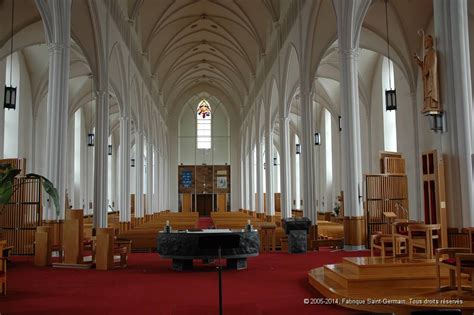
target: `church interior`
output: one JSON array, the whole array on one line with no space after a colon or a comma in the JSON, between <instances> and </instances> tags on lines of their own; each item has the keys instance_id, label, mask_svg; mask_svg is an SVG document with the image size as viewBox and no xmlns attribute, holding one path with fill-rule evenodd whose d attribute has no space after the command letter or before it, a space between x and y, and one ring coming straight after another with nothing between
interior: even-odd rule
<instances>
[{"instance_id":1,"label":"church interior","mask_svg":"<svg viewBox=\"0 0 474 315\"><path fill-rule=\"evenodd\" d=\"M0 0L0 72L2 109L0 115L0 314L9 314L263 314L434 314L472 314L474 307L474 117L472 69L474 62L474 0Z\"/></svg>"}]
</instances>

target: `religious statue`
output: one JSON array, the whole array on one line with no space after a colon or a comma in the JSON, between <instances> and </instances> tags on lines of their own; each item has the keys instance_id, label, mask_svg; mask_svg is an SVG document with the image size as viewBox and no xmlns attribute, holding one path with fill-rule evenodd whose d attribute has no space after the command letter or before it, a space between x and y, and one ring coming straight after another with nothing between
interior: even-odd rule
<instances>
[{"instance_id":1,"label":"religious statue","mask_svg":"<svg viewBox=\"0 0 474 315\"><path fill-rule=\"evenodd\" d=\"M437 53L433 46L433 37L429 35L425 37L423 32L421 31L425 51L423 61L415 52L414 57L416 61L421 68L423 77L423 88L424 101L422 113L425 114L438 114L442 112L439 97L438 71L437 58Z\"/></svg>"}]
</instances>

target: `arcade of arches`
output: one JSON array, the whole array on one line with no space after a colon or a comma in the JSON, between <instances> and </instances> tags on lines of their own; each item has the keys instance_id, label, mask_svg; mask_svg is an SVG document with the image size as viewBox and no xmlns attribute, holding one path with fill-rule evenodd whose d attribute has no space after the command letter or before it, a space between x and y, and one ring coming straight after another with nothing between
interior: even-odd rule
<instances>
[{"instance_id":1,"label":"arcade of arches","mask_svg":"<svg viewBox=\"0 0 474 315\"><path fill-rule=\"evenodd\" d=\"M236 212L257 227L263 224L276 225L276 247L283 251L286 240L281 221L295 216L308 218L311 222L308 246L319 239L341 241L345 250L363 250L370 245L372 232L390 233L388 211L403 219L442 225L443 245L448 245L447 230L474 227L474 116L471 71L474 61L474 0L178 0L4 0L0 2L0 72L3 85L16 88L16 108L0 110L0 159L25 159L24 170L46 176L59 191L59 210L49 203L41 204L41 222L65 222L68 208L83 210L84 224L92 230L114 226L122 234L137 234L135 230L173 212L215 219L210 225L226 227L226 213ZM427 57L430 52L422 42L432 34L437 60L432 71ZM370 185L375 177L400 180L398 188ZM396 110L387 110L386 91L396 91ZM441 108L422 113L428 97ZM435 164L436 180L427 179L429 160ZM372 187L382 194L372 200ZM389 161L401 166L390 172ZM413 56L420 55L421 68ZM0 99L7 99L1 88ZM390 197L390 190L401 197Z\"/></svg>"}]
</instances>

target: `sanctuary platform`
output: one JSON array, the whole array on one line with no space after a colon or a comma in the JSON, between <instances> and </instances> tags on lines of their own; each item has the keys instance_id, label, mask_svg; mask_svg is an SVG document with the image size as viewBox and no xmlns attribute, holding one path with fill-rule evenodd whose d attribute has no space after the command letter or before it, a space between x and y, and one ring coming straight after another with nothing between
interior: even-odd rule
<instances>
[{"instance_id":1,"label":"sanctuary platform","mask_svg":"<svg viewBox=\"0 0 474 315\"><path fill-rule=\"evenodd\" d=\"M309 300L309 304L332 304L361 311L380 312L392 312L398 315L409 314L414 310L453 309L460 309L467 314L471 314L474 309L474 295L469 290L458 296L455 290L442 292L438 291L436 264L435 259L421 259L368 257L344 257L342 264L331 264L310 270L308 274L310 285L322 294L325 298ZM448 283L448 271L441 268L443 285Z\"/></svg>"},{"instance_id":2,"label":"sanctuary platform","mask_svg":"<svg viewBox=\"0 0 474 315\"><path fill-rule=\"evenodd\" d=\"M200 242L203 238L210 239L221 239L231 235L237 236L239 239L236 246L229 248L222 248L221 253L221 257L227 260L227 268L240 270L247 268L247 257L258 256L260 245L258 231L231 230L227 229L199 229L195 230L173 231L170 233L160 232L157 237L157 250L162 258L172 258L172 268L179 271L193 269L193 259L200 259L204 261L210 261L218 258L218 253L217 249L203 248L200 246Z\"/></svg>"}]
</instances>

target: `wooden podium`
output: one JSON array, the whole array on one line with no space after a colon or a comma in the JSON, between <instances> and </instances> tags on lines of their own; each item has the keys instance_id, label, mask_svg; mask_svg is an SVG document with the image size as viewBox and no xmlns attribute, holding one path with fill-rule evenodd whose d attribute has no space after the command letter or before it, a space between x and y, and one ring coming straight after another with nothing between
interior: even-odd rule
<instances>
[{"instance_id":1,"label":"wooden podium","mask_svg":"<svg viewBox=\"0 0 474 315\"><path fill-rule=\"evenodd\" d=\"M91 264L84 263L83 256L83 231L84 227L83 220L83 209L66 209L66 218L63 227L63 248L64 254L62 263L53 264L53 267L66 268L72 268L87 269L91 267Z\"/></svg>"},{"instance_id":2,"label":"wooden podium","mask_svg":"<svg viewBox=\"0 0 474 315\"><path fill-rule=\"evenodd\" d=\"M51 266L52 246L52 237L53 239L52 230L52 226L38 226L36 230L35 237L35 249L34 264L37 266Z\"/></svg>"},{"instance_id":3,"label":"wooden podium","mask_svg":"<svg viewBox=\"0 0 474 315\"><path fill-rule=\"evenodd\" d=\"M96 230L96 270L109 270L113 268L114 262L114 255L113 251L114 241L114 228L100 228Z\"/></svg>"}]
</instances>

